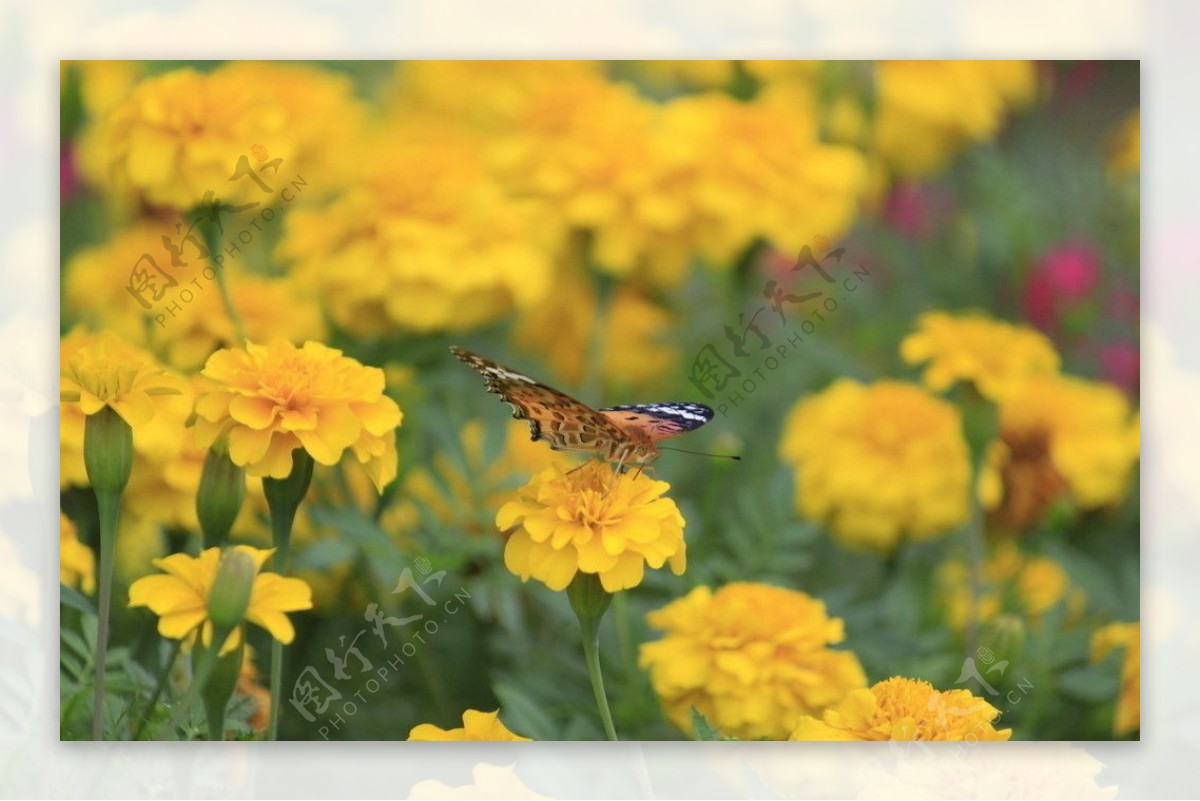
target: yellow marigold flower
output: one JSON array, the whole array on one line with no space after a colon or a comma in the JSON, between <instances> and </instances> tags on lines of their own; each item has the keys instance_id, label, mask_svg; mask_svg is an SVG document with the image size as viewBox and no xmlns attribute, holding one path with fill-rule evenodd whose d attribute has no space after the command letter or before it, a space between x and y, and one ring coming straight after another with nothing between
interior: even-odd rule
<instances>
[{"instance_id":1,"label":"yellow marigold flower","mask_svg":"<svg viewBox=\"0 0 1200 801\"><path fill-rule=\"evenodd\" d=\"M145 79L83 133L79 146L80 168L90 182L117 196L133 196L151 205L187 210L201 203L208 191L225 203L241 201L263 192L256 183L248 178L229 181L242 156L255 144L264 144L273 158L291 159L295 153L289 116L267 89L219 70L204 75L190 69L180 69Z\"/></svg>"},{"instance_id":2,"label":"yellow marigold flower","mask_svg":"<svg viewBox=\"0 0 1200 801\"><path fill-rule=\"evenodd\" d=\"M922 379L935 392L946 391L959 381L971 382L983 396L995 402L1009 396L1033 376L1058 373L1060 359L1051 342L1045 335L1029 327L1010 324L972 313L953 315L943 312L928 312L917 320L917 329L901 342L900 353L908 364L928 363Z\"/></svg>"},{"instance_id":3,"label":"yellow marigold flower","mask_svg":"<svg viewBox=\"0 0 1200 801\"><path fill-rule=\"evenodd\" d=\"M171 218L156 222L141 222L117 233L104 243L81 250L67 264L64 275L64 314L93 326L113 330L133 344L156 350L171 367L189 371L201 367L212 352L236 342L233 326L213 279L203 274L208 262L192 256L189 245L187 267L169 268L181 288L187 288L193 300L184 303L170 289L161 303L145 310L127 290L129 271L145 252L159 247L162 236L173 233ZM230 276L230 292L248 338L258 341L277 336L294 341L324 338L326 331L320 307L313 293L299 281L291 278L275 279L246 274ZM169 315L165 311L173 301L177 307ZM165 251L158 263L167 269Z\"/></svg>"},{"instance_id":4,"label":"yellow marigold flower","mask_svg":"<svg viewBox=\"0 0 1200 801\"><path fill-rule=\"evenodd\" d=\"M159 617L158 630L163 637L184 640L199 631L204 646L211 645L214 632L209 615L210 594L221 562L221 548L207 548L197 557L179 553L153 560L153 564L165 572L137 579L129 588L129 607L146 606ZM260 550L246 546L234 546L251 557L256 572L245 620L266 629L273 638L287 645L294 639L294 628L285 613L312 608L310 589L304 581L259 571L275 549ZM220 654L231 652L242 639L242 626L238 626L221 647Z\"/></svg>"},{"instance_id":5,"label":"yellow marigold flower","mask_svg":"<svg viewBox=\"0 0 1200 801\"><path fill-rule=\"evenodd\" d=\"M134 429L153 418L163 396L182 394L187 387L182 379L159 366L153 359L109 332L104 332L70 352L60 349L61 384L60 397L63 402L77 407L84 415L92 415L109 406Z\"/></svg>"},{"instance_id":6,"label":"yellow marigold flower","mask_svg":"<svg viewBox=\"0 0 1200 801\"><path fill-rule=\"evenodd\" d=\"M966 690L937 691L928 682L893 676L866 689L853 690L839 703L824 712L822 720L809 716L801 718L789 739L804 741L1001 741L1011 739L1012 729L995 729L993 723L1001 713L989 703Z\"/></svg>"},{"instance_id":7,"label":"yellow marigold flower","mask_svg":"<svg viewBox=\"0 0 1200 801\"><path fill-rule=\"evenodd\" d=\"M868 386L843 378L824 391L797 402L786 419L779 456L796 470L796 509L804 517L824 523L845 546L892 550L903 536L918 540L936 537L965 522L968 515L969 458L958 409L917 386L886 380Z\"/></svg>"},{"instance_id":8,"label":"yellow marigold flower","mask_svg":"<svg viewBox=\"0 0 1200 801\"><path fill-rule=\"evenodd\" d=\"M1055 501L1067 495L1080 508L1088 509L1112 505L1126 497L1140 453L1140 424L1125 395L1113 386L1071 377L1054 375L1034 378L999 406L1000 441L991 445L980 480L979 493L992 525L1004 529L1023 531L1034 525Z\"/></svg>"},{"instance_id":9,"label":"yellow marigold flower","mask_svg":"<svg viewBox=\"0 0 1200 801\"><path fill-rule=\"evenodd\" d=\"M668 563L676 575L682 574L686 565L686 546L683 534L685 522L673 500L664 496L670 484L650 479L644 472L617 474L609 464L593 460L568 473L551 466L537 475L497 512L496 525L502 531L513 529L504 551L505 566L524 581L534 577L553 590L565 590L579 571L598 575L604 589L611 593L640 585L646 566L657 569Z\"/></svg>"},{"instance_id":10,"label":"yellow marigold flower","mask_svg":"<svg viewBox=\"0 0 1200 801\"><path fill-rule=\"evenodd\" d=\"M345 191L321 208L294 209L288 216L278 255L294 262L296 272L317 287L334 321L357 335L378 335L400 330L420 332L468 330L495 321L508 312L542 302L550 290L554 255L559 247L560 233L538 216L535 201L514 199L487 173L482 144L466 134L417 120L385 127L364 139L355 152L372 154L371 159L361 159Z\"/></svg>"},{"instance_id":11,"label":"yellow marigold flower","mask_svg":"<svg viewBox=\"0 0 1200 801\"><path fill-rule=\"evenodd\" d=\"M1011 109L1023 106L1032 100L1036 91L1036 65L1027 61L982 61L947 60L943 61L882 61L875 66L876 104L874 148L897 174L905 176L927 176L943 168L960 149L969 144L990 139L997 133Z\"/></svg>"},{"instance_id":12,"label":"yellow marigold flower","mask_svg":"<svg viewBox=\"0 0 1200 801\"><path fill-rule=\"evenodd\" d=\"M90 60L64 61L62 65L63 69L74 69L79 76L81 101L86 111L92 115L102 115L126 97L141 77L145 69L143 61L114 60Z\"/></svg>"},{"instance_id":13,"label":"yellow marigold flower","mask_svg":"<svg viewBox=\"0 0 1200 801\"><path fill-rule=\"evenodd\" d=\"M986 622L1007 611L1018 613L1031 624L1036 625L1047 612L1062 602L1066 603L1068 617L1074 617L1081 613L1087 601L1086 593L1073 583L1062 565L1048 557L1025 554L1013 540L1004 540L995 544L984 563L982 572L983 588L974 608L975 622ZM968 565L958 558L946 560L933 573L939 600L950 627L958 631L964 631L972 617L972 594Z\"/></svg>"},{"instance_id":14,"label":"yellow marigold flower","mask_svg":"<svg viewBox=\"0 0 1200 801\"><path fill-rule=\"evenodd\" d=\"M247 342L245 349L224 349L210 356L201 374L213 382L212 387L197 399L196 444L204 450L228 433L230 458L251 476L285 478L292 470L292 450L303 448L321 465L336 465L347 448L352 448L379 491L397 475L397 456L394 431L403 417L396 403L384 394L384 374L379 368L366 367L335 349L310 340L301 349L278 337L265 346Z\"/></svg>"},{"instance_id":15,"label":"yellow marigold flower","mask_svg":"<svg viewBox=\"0 0 1200 801\"><path fill-rule=\"evenodd\" d=\"M1092 662L1103 661L1113 649L1124 648L1125 652L1121 670L1120 693L1117 700L1114 722L1114 734L1120 736L1140 730L1140 623L1116 623L1101 627L1094 632L1091 640Z\"/></svg>"},{"instance_id":16,"label":"yellow marigold flower","mask_svg":"<svg viewBox=\"0 0 1200 801\"><path fill-rule=\"evenodd\" d=\"M413 728L407 737L407 741L500 741L504 742L523 741L531 741L512 732L500 721L498 710L489 713L475 710L466 710L462 715L463 726L455 729L442 729L432 724L421 724Z\"/></svg>"},{"instance_id":17,"label":"yellow marigold flower","mask_svg":"<svg viewBox=\"0 0 1200 801\"><path fill-rule=\"evenodd\" d=\"M802 715L815 714L843 698L848 691L865 686L865 674L854 652L832 650L827 646L845 639L842 619L828 617L824 603L801 592L750 582L736 582L713 591L707 587L697 587L683 598L647 615L648 624L665 632L661 640L641 645L639 663L648 673L669 720L684 732L692 733L691 707L697 708L721 733L747 739L784 739Z\"/></svg>"},{"instance_id":18,"label":"yellow marigold flower","mask_svg":"<svg viewBox=\"0 0 1200 801\"><path fill-rule=\"evenodd\" d=\"M664 106L659 134L666 163L674 170L661 194L680 194L691 202L687 242L715 264L727 264L753 240L761 236L787 252L796 253L818 234L837 240L856 218L860 200L869 186L867 163L857 149L820 142L816 114L810 106L797 101L791 91L748 103L740 102L722 93L681 97ZM712 158L713 153L727 153L727 158Z\"/></svg>"},{"instance_id":19,"label":"yellow marigold flower","mask_svg":"<svg viewBox=\"0 0 1200 801\"><path fill-rule=\"evenodd\" d=\"M676 320L671 313L631 286L622 284L615 291L603 323L598 368L606 388L619 391L655 387L678 361L679 352L671 337ZM580 385L591 360L579 358L589 352L598 320L597 296L586 276L573 270L561 275L556 281L555 302L539 304L520 315L513 332L515 343L523 349L544 357L557 377L566 384Z\"/></svg>"},{"instance_id":20,"label":"yellow marigold flower","mask_svg":"<svg viewBox=\"0 0 1200 801\"><path fill-rule=\"evenodd\" d=\"M1115 178L1122 178L1137 174L1140 170L1140 109L1134 109L1121 125L1110 141L1108 168L1109 174Z\"/></svg>"},{"instance_id":21,"label":"yellow marigold flower","mask_svg":"<svg viewBox=\"0 0 1200 801\"><path fill-rule=\"evenodd\" d=\"M92 550L78 539L77 529L72 521L60 512L60 582L64 585L79 589L84 593L90 595L95 589L95 556Z\"/></svg>"}]
</instances>

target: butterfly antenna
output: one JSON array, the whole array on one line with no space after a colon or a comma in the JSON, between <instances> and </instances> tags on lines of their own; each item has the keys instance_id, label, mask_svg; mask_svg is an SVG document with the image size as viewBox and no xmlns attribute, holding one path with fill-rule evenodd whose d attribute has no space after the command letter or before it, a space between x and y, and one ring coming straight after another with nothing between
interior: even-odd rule
<instances>
[{"instance_id":1,"label":"butterfly antenna","mask_svg":"<svg viewBox=\"0 0 1200 801\"><path fill-rule=\"evenodd\" d=\"M717 454L663 446L659 446L658 450L663 450L672 451L697 455L741 461L742 456L726 454Z\"/></svg>"}]
</instances>

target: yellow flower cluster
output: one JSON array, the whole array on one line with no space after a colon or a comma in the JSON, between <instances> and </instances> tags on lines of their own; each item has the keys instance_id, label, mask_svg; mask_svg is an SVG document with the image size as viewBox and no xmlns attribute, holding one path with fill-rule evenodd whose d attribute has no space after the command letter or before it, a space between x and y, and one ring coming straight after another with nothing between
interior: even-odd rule
<instances>
[{"instance_id":1,"label":"yellow flower cluster","mask_svg":"<svg viewBox=\"0 0 1200 801\"><path fill-rule=\"evenodd\" d=\"M998 402L1009 396L1032 376L1058 373L1061 360L1047 336L1027 326L1015 326L978 314L953 315L945 312L928 312L917 320L917 329L902 341L899 352L908 364L927 363L922 380L934 391L944 392L959 382L969 382L987 399Z\"/></svg>"},{"instance_id":2,"label":"yellow flower cluster","mask_svg":"<svg viewBox=\"0 0 1200 801\"><path fill-rule=\"evenodd\" d=\"M808 715L801 719L788 739L804 741L1001 741L1011 739L1012 729L995 729L994 722L1001 712L984 700L965 690L936 691L928 682L893 676L866 689L853 690L839 703L825 712L820 720Z\"/></svg>"},{"instance_id":3,"label":"yellow flower cluster","mask_svg":"<svg viewBox=\"0 0 1200 801\"><path fill-rule=\"evenodd\" d=\"M152 561L163 573L140 578L129 587L129 603L131 607L146 606L159 617L158 630L162 636L173 639L193 638L197 631L204 646L212 645L214 628L209 616L211 597L221 560L221 548L207 548L197 557L181 553ZM244 619L267 630L273 638L287 645L294 639L294 628L285 613L311 608L311 592L303 581L270 573L259 573L274 549L261 550L245 546L235 547L250 556L256 573ZM242 640L242 627L238 626L220 647L221 655L234 650Z\"/></svg>"},{"instance_id":4,"label":"yellow flower cluster","mask_svg":"<svg viewBox=\"0 0 1200 801\"><path fill-rule=\"evenodd\" d=\"M487 173L481 146L473 136L416 121L391 124L365 138L358 148L373 157L360 160L349 174L343 191L327 204L291 212L277 253L320 292L337 324L357 335L375 335L398 329L419 332L463 330L486 324L513 310L541 302L551 288L552 258L558 247L557 233L538 219L535 203L514 198Z\"/></svg>"},{"instance_id":5,"label":"yellow flower cluster","mask_svg":"<svg viewBox=\"0 0 1200 801\"><path fill-rule=\"evenodd\" d=\"M1109 174L1115 178L1123 178L1133 175L1137 175L1140 170L1140 109L1135 109L1123 122L1111 140L1108 168Z\"/></svg>"},{"instance_id":6,"label":"yellow flower cluster","mask_svg":"<svg viewBox=\"0 0 1200 801\"><path fill-rule=\"evenodd\" d=\"M1100 628L1093 633L1091 641L1092 661L1098 662L1106 658L1114 649L1123 648L1125 652L1121 667L1120 690L1117 701L1113 728L1114 734L1121 736L1140 730L1140 623L1115 623Z\"/></svg>"},{"instance_id":7,"label":"yellow flower cluster","mask_svg":"<svg viewBox=\"0 0 1200 801\"><path fill-rule=\"evenodd\" d=\"M950 60L946 61L879 61L875 70L877 108L872 141L875 151L896 174L904 176L926 176L940 169L967 144L987 140L996 134L1009 111L1027 105L1033 98L1037 89L1035 64L1028 61L985 61Z\"/></svg>"},{"instance_id":8,"label":"yellow flower cluster","mask_svg":"<svg viewBox=\"0 0 1200 801\"><path fill-rule=\"evenodd\" d=\"M502 531L512 530L503 553L506 567L525 581L533 577L554 590L565 590L579 572L597 575L604 589L610 593L640 585L646 565L657 570L667 564L676 575L682 574L686 565L686 546L683 535L685 521L673 501L663 495L670 486L640 473L617 473L607 464L594 459L567 473L553 466L538 474L497 512L496 525Z\"/></svg>"},{"instance_id":9,"label":"yellow flower cluster","mask_svg":"<svg viewBox=\"0 0 1200 801\"><path fill-rule=\"evenodd\" d=\"M1036 625L1043 615L1060 603L1065 602L1069 617L1079 615L1086 603L1086 595L1082 589L1073 585L1067 572L1057 561L1045 556L1034 556L1023 553L1014 541L1004 540L995 544L983 566L983 588L974 605L968 565L962 559L950 559L939 565L934 575L939 600L949 625L958 632L964 630L973 617L976 622L986 622L1006 611L1017 611L1030 623Z\"/></svg>"},{"instance_id":10,"label":"yellow flower cluster","mask_svg":"<svg viewBox=\"0 0 1200 801\"><path fill-rule=\"evenodd\" d=\"M530 741L530 738L519 736L508 729L498 717L500 711L486 712L468 709L462 715L463 727L446 730L429 723L414 726L406 739L410 741L445 742L450 741L503 742Z\"/></svg>"},{"instance_id":11,"label":"yellow flower cluster","mask_svg":"<svg viewBox=\"0 0 1200 801\"><path fill-rule=\"evenodd\" d=\"M869 386L844 378L822 392L799 401L788 414L781 439L779 456L795 469L796 503L800 515L827 525L836 538L848 546L890 551L905 537L918 540L936 537L967 521L970 463L957 408L916 386L885 380Z\"/></svg>"},{"instance_id":12,"label":"yellow flower cluster","mask_svg":"<svg viewBox=\"0 0 1200 801\"><path fill-rule=\"evenodd\" d=\"M714 591L702 586L646 617L651 626L664 632L662 639L641 646L639 663L649 674L668 718L681 730L692 733L691 709L696 708L722 733L745 739L784 739L803 715L816 714L842 699L848 691L865 686L865 674L855 654L828 648L844 639L843 621L828 616L824 604L804 593L759 583L735 582Z\"/></svg>"},{"instance_id":13,"label":"yellow flower cluster","mask_svg":"<svg viewBox=\"0 0 1200 801\"><path fill-rule=\"evenodd\" d=\"M252 476L288 477L293 467L293 449L304 448L319 464L334 465L346 449L352 449L379 491L397 475L397 457L394 429L400 424L402 415L396 403L384 395L384 371L364 366L335 349L310 341L300 349L279 338L266 345L247 344L245 349L225 349L211 355L202 373L213 385L196 400L196 446L206 449L223 436L228 436L229 456Z\"/></svg>"}]
</instances>

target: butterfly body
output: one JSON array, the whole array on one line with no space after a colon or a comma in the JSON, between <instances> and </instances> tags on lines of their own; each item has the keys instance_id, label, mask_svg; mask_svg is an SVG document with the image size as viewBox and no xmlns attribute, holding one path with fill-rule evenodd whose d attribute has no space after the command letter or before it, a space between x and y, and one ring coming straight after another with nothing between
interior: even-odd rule
<instances>
[{"instance_id":1,"label":"butterfly body","mask_svg":"<svg viewBox=\"0 0 1200 801\"><path fill-rule=\"evenodd\" d=\"M698 428L713 418L713 411L702 404L683 402L625 405L595 409L526 375L457 347L451 347L451 353L483 374L488 391L497 394L514 409L514 418L529 420L533 440L545 440L552 449L591 453L617 465L647 464L659 455L658 441Z\"/></svg>"}]
</instances>

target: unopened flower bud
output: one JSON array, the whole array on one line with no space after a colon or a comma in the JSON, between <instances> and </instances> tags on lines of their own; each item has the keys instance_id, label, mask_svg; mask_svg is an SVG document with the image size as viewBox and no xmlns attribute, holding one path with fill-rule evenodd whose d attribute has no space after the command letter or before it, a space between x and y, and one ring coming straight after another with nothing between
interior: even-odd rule
<instances>
[{"instance_id":1,"label":"unopened flower bud","mask_svg":"<svg viewBox=\"0 0 1200 801\"><path fill-rule=\"evenodd\" d=\"M253 558L239 547L224 551L208 600L209 617L216 631L227 633L242 623L252 592L257 569ZM215 642L213 647L222 648L224 642Z\"/></svg>"},{"instance_id":2,"label":"unopened flower bud","mask_svg":"<svg viewBox=\"0 0 1200 801\"><path fill-rule=\"evenodd\" d=\"M224 543L235 520L239 513L245 497L245 474L243 469L233 463L225 449L215 445L206 456L196 501L198 517L206 547L216 547Z\"/></svg>"}]
</instances>

